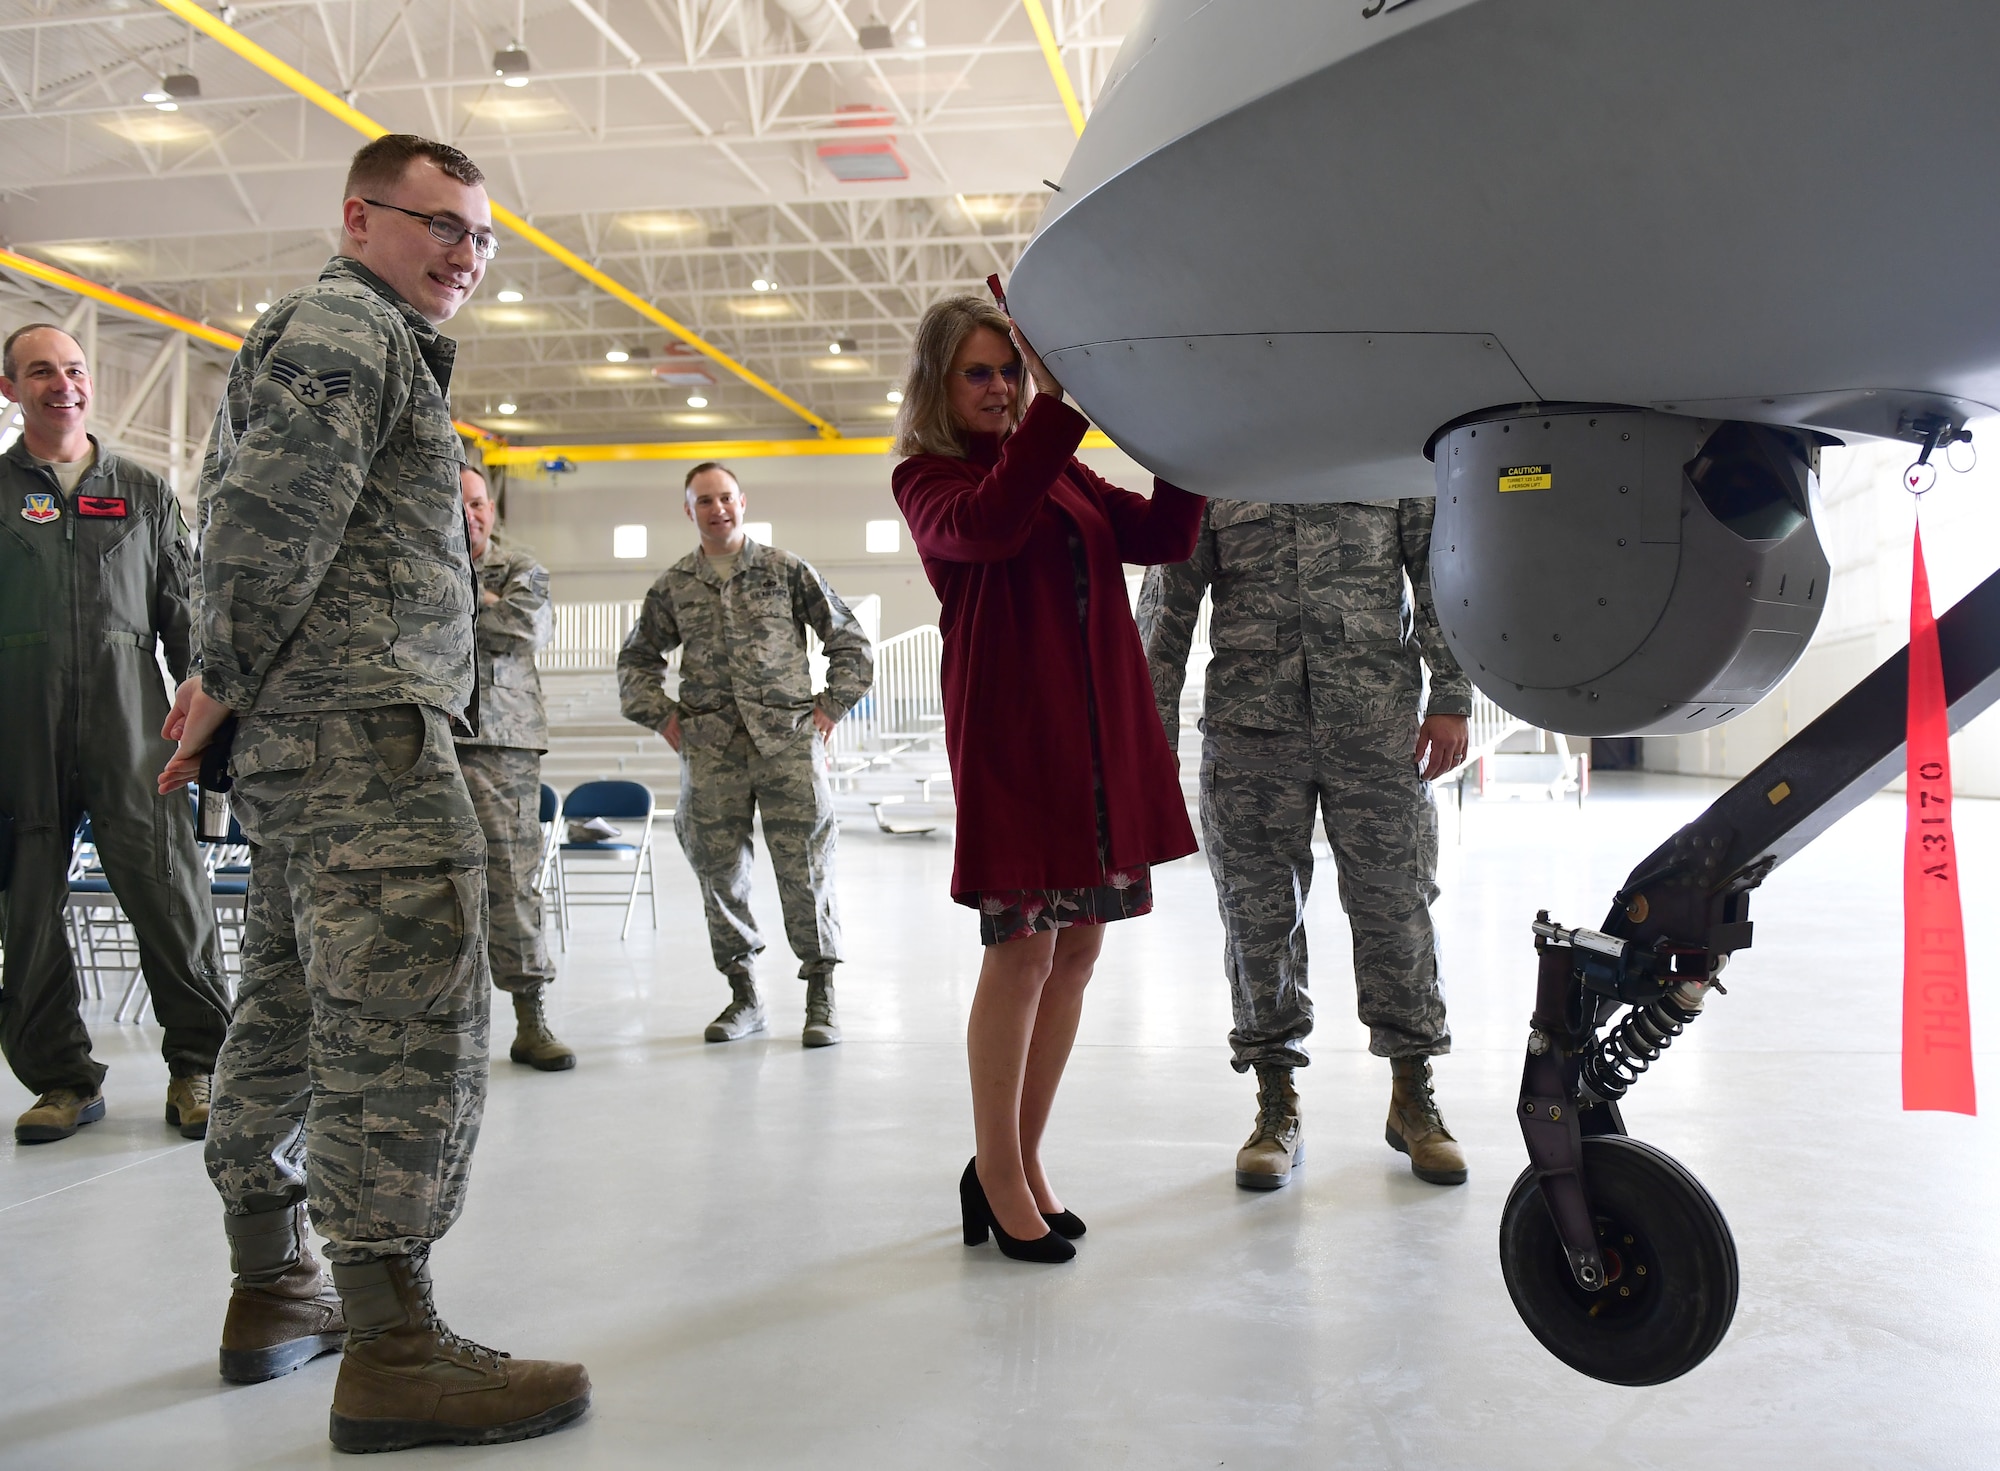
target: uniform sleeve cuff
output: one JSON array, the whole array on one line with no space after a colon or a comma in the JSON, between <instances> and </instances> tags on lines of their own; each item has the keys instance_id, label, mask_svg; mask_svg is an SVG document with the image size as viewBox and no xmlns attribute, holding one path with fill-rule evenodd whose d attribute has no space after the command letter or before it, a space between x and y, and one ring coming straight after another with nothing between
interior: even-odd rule
<instances>
[{"instance_id":1,"label":"uniform sleeve cuff","mask_svg":"<svg viewBox=\"0 0 2000 1471\"><path fill-rule=\"evenodd\" d=\"M230 677L226 671L211 667L203 667L200 671L203 692L212 700L237 713L248 711L254 703L256 688L246 680Z\"/></svg>"}]
</instances>

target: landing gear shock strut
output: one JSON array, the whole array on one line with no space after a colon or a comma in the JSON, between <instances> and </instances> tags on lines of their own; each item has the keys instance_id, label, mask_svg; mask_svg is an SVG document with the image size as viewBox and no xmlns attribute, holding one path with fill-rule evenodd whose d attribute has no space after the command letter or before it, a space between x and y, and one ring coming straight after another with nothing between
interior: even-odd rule
<instances>
[{"instance_id":1,"label":"landing gear shock strut","mask_svg":"<svg viewBox=\"0 0 2000 1471\"><path fill-rule=\"evenodd\" d=\"M1737 1296L1737 1254L1725 1219L1701 1184L1667 1155L1628 1137L1620 1108L1636 1083L1702 1013L1731 954L1751 947L1750 895L1775 868L1897 775L1903 764L1907 650L1899 652L1641 863L1625 881L1601 930L1564 928L1542 913L1533 924L1539 979L1516 1115L1530 1156L1503 1213L1499 1243L1503 1274L1522 1321L1550 1352L1584 1374L1615 1384L1641 1385L1669 1381L1700 1364L1726 1334ZM2000 574L1993 575L1938 619L1950 726L1955 731L2000 698Z\"/></svg>"}]
</instances>

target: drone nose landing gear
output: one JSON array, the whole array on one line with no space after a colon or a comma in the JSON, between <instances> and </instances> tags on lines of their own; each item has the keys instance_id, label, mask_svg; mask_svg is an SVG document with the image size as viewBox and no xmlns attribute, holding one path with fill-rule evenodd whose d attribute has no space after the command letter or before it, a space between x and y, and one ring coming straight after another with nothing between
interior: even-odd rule
<instances>
[{"instance_id":1,"label":"drone nose landing gear","mask_svg":"<svg viewBox=\"0 0 2000 1471\"><path fill-rule=\"evenodd\" d=\"M1729 955L1750 946L1749 896L1774 869L1903 771L1909 653L1892 657L1632 870L1601 931L1563 928L1542 914L1534 925L1540 977L1516 1115L1531 1161L1506 1202L1499 1238L1502 1271L1521 1320L1551 1353L1583 1374L1618 1385L1654 1385L1688 1372L1719 1346L1737 1301L1738 1262L1728 1226L1705 1188L1668 1155L1627 1137L1619 1107L1627 1092L1700 1014ZM1950 728L1956 730L2000 699L2000 573L1995 573L1940 616L1938 631Z\"/></svg>"},{"instance_id":2,"label":"drone nose landing gear","mask_svg":"<svg viewBox=\"0 0 2000 1471\"><path fill-rule=\"evenodd\" d=\"M1583 1374L1614 1384L1640 1386L1662 1383L1688 1372L1718 1347L1733 1317L1738 1293L1738 1268L1734 1240L1718 1207L1699 1181L1665 1153L1643 1142L1616 1134L1582 1138L1580 1153L1589 1189L1594 1234L1604 1267L1604 1286L1592 1292L1577 1282L1532 1168L1524 1171L1509 1196L1500 1225L1500 1258L1506 1285L1524 1324L1552 1354Z\"/></svg>"}]
</instances>

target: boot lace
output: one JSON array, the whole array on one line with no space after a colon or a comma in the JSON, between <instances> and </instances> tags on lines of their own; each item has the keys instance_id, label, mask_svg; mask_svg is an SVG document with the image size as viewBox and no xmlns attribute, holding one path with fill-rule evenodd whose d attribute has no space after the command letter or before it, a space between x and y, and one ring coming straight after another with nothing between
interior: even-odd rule
<instances>
[{"instance_id":1,"label":"boot lace","mask_svg":"<svg viewBox=\"0 0 2000 1471\"><path fill-rule=\"evenodd\" d=\"M1260 1133L1276 1139L1282 1135L1292 1110L1283 1085L1276 1081L1260 1079L1258 1127Z\"/></svg>"},{"instance_id":2,"label":"boot lace","mask_svg":"<svg viewBox=\"0 0 2000 1471\"><path fill-rule=\"evenodd\" d=\"M1432 1080L1428 1064L1424 1063L1406 1075L1407 1101L1404 1111L1406 1118L1413 1123L1424 1126L1426 1132L1447 1132L1434 1098Z\"/></svg>"}]
</instances>

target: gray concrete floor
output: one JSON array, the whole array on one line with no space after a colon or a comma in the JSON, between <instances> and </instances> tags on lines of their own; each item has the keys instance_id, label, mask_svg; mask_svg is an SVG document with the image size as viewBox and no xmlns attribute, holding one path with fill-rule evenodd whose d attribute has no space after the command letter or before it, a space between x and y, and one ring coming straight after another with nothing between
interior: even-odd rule
<instances>
[{"instance_id":1,"label":"gray concrete floor","mask_svg":"<svg viewBox=\"0 0 2000 1471\"><path fill-rule=\"evenodd\" d=\"M1438 1067L1443 1108L1471 1155L1471 1184L1447 1190L1419 1184L1380 1141L1388 1078L1352 1019L1345 927L1327 871L1311 907L1322 1020L1303 1090L1312 1161L1291 1189L1254 1197L1232 1187L1231 1156L1251 1122L1252 1087L1228 1068L1213 892L1199 858L1158 871L1159 913L1113 929L1055 1123L1050 1157L1061 1191L1092 1227L1070 1267L1016 1265L958 1242L953 1184L971 1147L960 1035L978 959L974 920L945 899L950 845L846 828L840 882L852 958L840 984L847 1044L810 1054L796 1045L803 996L781 943L765 959L774 1031L734 1047L704 1046L699 1030L721 1002L684 863L663 851L662 923L621 944L605 910L580 917L553 1012L583 1065L553 1077L498 1063L465 1217L435 1253L441 1310L460 1332L517 1353L582 1358L597 1386L590 1417L556 1436L503 1449L410 1452L407 1465L856 1467L1992 1467L1999 1438L2000 1176L1991 1122L1898 1111L1900 799L1872 802L1773 878L1756 903L1758 945L1728 972L1731 991L1633 1094L1628 1123L1698 1173L1731 1219L1742 1259L1742 1297L1731 1334L1710 1361L1676 1383L1635 1392L1582 1379L1545 1354L1514 1317L1495 1261L1496 1220L1524 1156L1511 1113L1534 977L1527 925L1535 908L1594 925L1626 869L1720 788L1686 778L1603 778L1588 808L1490 805L1468 809L1459 845L1447 813L1442 922L1457 1051ZM111 1115L66 1143L0 1153L0 1467L278 1467L331 1464L324 1428L336 1358L262 1387L227 1387L213 1369L228 1275L218 1213L198 1152L162 1125L158 1033L92 1007ZM2000 804L1960 805L1982 1080L1999 1103ZM0 1113L29 1101L11 1078L0 1084ZM777 914L766 868L759 912Z\"/></svg>"}]
</instances>

